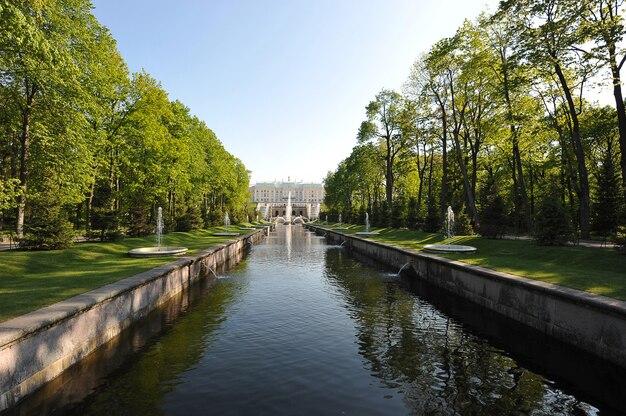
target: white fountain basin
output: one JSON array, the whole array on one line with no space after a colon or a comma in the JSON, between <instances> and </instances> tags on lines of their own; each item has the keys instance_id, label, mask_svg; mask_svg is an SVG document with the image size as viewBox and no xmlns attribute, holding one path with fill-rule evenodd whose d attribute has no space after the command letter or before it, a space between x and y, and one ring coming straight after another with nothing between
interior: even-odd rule
<instances>
[{"instance_id":1,"label":"white fountain basin","mask_svg":"<svg viewBox=\"0 0 626 416\"><path fill-rule=\"evenodd\" d=\"M239 227L239 230L246 230L244 231L250 230L254 230L257 228L249 227Z\"/></svg>"},{"instance_id":2,"label":"white fountain basin","mask_svg":"<svg viewBox=\"0 0 626 416\"><path fill-rule=\"evenodd\" d=\"M218 232L211 235L216 236L237 236L241 233L229 232Z\"/></svg>"},{"instance_id":3,"label":"white fountain basin","mask_svg":"<svg viewBox=\"0 0 626 416\"><path fill-rule=\"evenodd\" d=\"M129 250L127 254L131 257L151 257L173 255L180 255L186 253L189 249L185 247L143 247Z\"/></svg>"},{"instance_id":4,"label":"white fountain basin","mask_svg":"<svg viewBox=\"0 0 626 416\"><path fill-rule=\"evenodd\" d=\"M380 235L379 234L378 232L364 231L359 231L361 232L356 232L355 235L357 235L365 237Z\"/></svg>"},{"instance_id":5,"label":"white fountain basin","mask_svg":"<svg viewBox=\"0 0 626 416\"><path fill-rule=\"evenodd\" d=\"M424 246L423 250L427 252L434 253L473 253L477 251L476 247L466 245L446 244L432 244Z\"/></svg>"}]
</instances>

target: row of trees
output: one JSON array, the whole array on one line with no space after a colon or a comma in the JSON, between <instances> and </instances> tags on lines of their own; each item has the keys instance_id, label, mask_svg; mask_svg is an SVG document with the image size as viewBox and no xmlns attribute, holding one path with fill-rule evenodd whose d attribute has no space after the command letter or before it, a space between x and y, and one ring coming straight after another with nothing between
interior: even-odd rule
<instances>
[{"instance_id":1,"label":"row of trees","mask_svg":"<svg viewBox=\"0 0 626 416\"><path fill-rule=\"evenodd\" d=\"M197 228L223 217L223 212L228 211L237 218L245 217L249 174L242 162L227 152L211 130L179 101L171 101L159 83L145 72L130 74L109 31L95 19L89 0L25 1L0 0L0 169L0 228L10 226L26 244L51 248L72 242L75 228L104 237L125 234L142 235L152 231L156 206L163 206L169 228L179 230Z\"/></svg>"},{"instance_id":2,"label":"row of trees","mask_svg":"<svg viewBox=\"0 0 626 416\"><path fill-rule=\"evenodd\" d=\"M358 217L368 210L380 225L408 226L437 231L448 204L463 214L461 223L495 236L509 230L532 232L544 218L546 206L556 208L564 222L559 229L567 234L569 217L581 238L589 238L592 231L607 236L625 224L623 215L626 192L626 116L621 88L620 70L626 60L625 51L620 48L624 33L622 0L514 0L502 2L494 15L483 14L475 22L466 21L451 38L442 39L416 61L401 93L382 90L366 108L366 119L359 128L357 145L346 159L326 177L326 206L332 213ZM601 106L589 98L599 90L613 88L614 105Z\"/></svg>"}]
</instances>

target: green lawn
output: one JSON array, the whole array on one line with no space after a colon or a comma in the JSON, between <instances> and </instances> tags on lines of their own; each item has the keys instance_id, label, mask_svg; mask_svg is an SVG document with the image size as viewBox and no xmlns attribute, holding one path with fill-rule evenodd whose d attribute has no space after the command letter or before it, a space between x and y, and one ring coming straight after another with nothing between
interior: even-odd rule
<instances>
[{"instance_id":1,"label":"green lawn","mask_svg":"<svg viewBox=\"0 0 626 416\"><path fill-rule=\"evenodd\" d=\"M443 242L476 246L478 250L475 254L450 254L445 257L521 276L607 296L626 301L626 257L615 250L606 248L593 248L578 246L554 247L537 245L534 241L520 240L496 240L473 236L459 236L446 241L441 234L432 234L414 231L391 229L371 229L381 233L371 239L399 246L420 250L424 245ZM344 233L353 233L364 229L360 226L348 226L349 230L339 230ZM331 229L336 226L330 225L325 227Z\"/></svg>"},{"instance_id":2,"label":"green lawn","mask_svg":"<svg viewBox=\"0 0 626 416\"><path fill-rule=\"evenodd\" d=\"M45 251L10 251L0 252L0 322L8 319L40 308L147 270L174 260L176 256L170 256L155 258L132 258L127 255L129 249L155 245L155 236L142 238L128 238L120 242L90 243L78 243L65 250ZM190 255L233 238L212 236L213 232L225 230L221 227L211 229L165 234L163 238L163 245L188 247ZM235 230L237 226L231 226L230 231ZM253 231L241 231L242 235Z\"/></svg>"}]
</instances>

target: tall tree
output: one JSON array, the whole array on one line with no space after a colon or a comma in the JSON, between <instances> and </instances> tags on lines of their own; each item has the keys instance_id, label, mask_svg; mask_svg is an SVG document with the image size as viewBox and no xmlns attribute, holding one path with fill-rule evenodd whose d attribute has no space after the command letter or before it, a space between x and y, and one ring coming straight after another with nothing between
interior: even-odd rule
<instances>
[{"instance_id":1,"label":"tall tree","mask_svg":"<svg viewBox=\"0 0 626 416\"><path fill-rule=\"evenodd\" d=\"M590 76L590 68L577 51L577 47L583 40L579 31L582 9L580 2L573 0L569 1L545 0L537 1L531 0L509 1L501 3L502 10L517 16L519 25L519 31L527 58L537 66L550 70L556 84L560 87L565 105L570 143L576 160L577 174L576 192L579 200L579 218L581 238L590 238L590 189L584 149L581 140L579 114L582 97L576 100L575 91L584 91L584 83Z\"/></svg>"},{"instance_id":2,"label":"tall tree","mask_svg":"<svg viewBox=\"0 0 626 416\"><path fill-rule=\"evenodd\" d=\"M609 67L617 117L617 123L619 131L619 144L621 151L621 157L620 161L623 193L626 198L626 109L621 84L621 70L626 60L626 54L624 49L621 45L626 31L623 14L623 0L583 0L584 8L581 16L584 21L582 28L584 37L586 35L595 42L592 59L598 58Z\"/></svg>"},{"instance_id":3,"label":"tall tree","mask_svg":"<svg viewBox=\"0 0 626 416\"><path fill-rule=\"evenodd\" d=\"M359 129L358 136L359 143L365 143L370 141L374 141L380 145L382 152L382 157L385 162L385 178L386 182L385 187L386 201L390 209L393 205L394 185L396 177L396 165L398 160L408 148L409 144L409 139L402 134L400 117L403 106L403 98L399 93L389 90L383 90L376 95L376 99L368 104L366 108L367 120L362 123Z\"/></svg>"}]
</instances>

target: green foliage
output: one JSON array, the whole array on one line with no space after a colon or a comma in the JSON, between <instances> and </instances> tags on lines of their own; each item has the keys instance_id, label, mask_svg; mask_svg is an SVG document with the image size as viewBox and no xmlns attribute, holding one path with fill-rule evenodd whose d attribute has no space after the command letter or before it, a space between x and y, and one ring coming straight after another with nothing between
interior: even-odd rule
<instances>
[{"instance_id":1,"label":"green foliage","mask_svg":"<svg viewBox=\"0 0 626 416\"><path fill-rule=\"evenodd\" d=\"M22 192L19 186L19 180L12 178L4 180L0 177L0 213L16 207L17 203L17 199L21 194Z\"/></svg>"},{"instance_id":2,"label":"green foliage","mask_svg":"<svg viewBox=\"0 0 626 416\"><path fill-rule=\"evenodd\" d=\"M14 2L0 0L0 103L0 211L4 217L15 214L9 210L17 207L16 221L18 234L24 224L38 235L44 233L38 222L36 205L52 181L58 195L54 200L60 211L72 212L75 224L85 224L87 235L104 239L121 237L127 229L132 235L145 235L153 230L153 213L158 206L169 207L165 211L168 228L194 228L202 225L201 216L212 211L229 211L234 218L245 218L248 199L249 174L242 162L226 151L213 132L180 102L170 100L158 81L144 71L131 76L107 28L99 24L91 12L91 3L87 0L63 0L51 2ZM59 223L57 229L61 239L66 227Z\"/></svg>"},{"instance_id":3,"label":"green foliage","mask_svg":"<svg viewBox=\"0 0 626 416\"><path fill-rule=\"evenodd\" d=\"M491 187L491 191L487 198L486 202L481 213L481 221L479 231L482 236L493 239L502 238L506 231L508 222L507 208L504 199L500 194L498 189L495 185Z\"/></svg>"},{"instance_id":4,"label":"green foliage","mask_svg":"<svg viewBox=\"0 0 626 416\"><path fill-rule=\"evenodd\" d=\"M417 202L417 200L414 196L409 199L407 210L407 225L409 229L418 229L419 224L421 224L422 220L420 217L419 209Z\"/></svg>"},{"instance_id":5,"label":"green foliage","mask_svg":"<svg viewBox=\"0 0 626 416\"><path fill-rule=\"evenodd\" d=\"M402 228L407 227L408 207L406 201L402 198L397 198L392 208L391 217L391 226L395 228Z\"/></svg>"},{"instance_id":6,"label":"green foliage","mask_svg":"<svg viewBox=\"0 0 626 416\"><path fill-rule=\"evenodd\" d=\"M204 227L204 221L202 217L202 213L198 205L193 205L193 204L186 208L185 212L181 215L177 217L176 222L176 231L189 231L196 230L200 229Z\"/></svg>"},{"instance_id":7,"label":"green foliage","mask_svg":"<svg viewBox=\"0 0 626 416\"><path fill-rule=\"evenodd\" d=\"M560 193L556 188L552 193L543 198L538 209L537 215L535 219L535 239L539 245L563 245L572 240L572 232L571 221L567 211L561 202L559 197Z\"/></svg>"},{"instance_id":8,"label":"green foliage","mask_svg":"<svg viewBox=\"0 0 626 416\"><path fill-rule=\"evenodd\" d=\"M465 235L473 235L474 231L472 225L472 221L466 213L464 209L461 209L455 216L454 230L454 234L458 236Z\"/></svg>"},{"instance_id":9,"label":"green foliage","mask_svg":"<svg viewBox=\"0 0 626 416\"><path fill-rule=\"evenodd\" d=\"M620 225L622 219L621 215L624 211L624 203L621 182L619 177L619 173L613 161L613 155L608 151L597 175L597 186L596 199L593 205L594 211L593 222L592 224L595 231L606 238L608 235L615 234L618 226Z\"/></svg>"},{"instance_id":10,"label":"green foliage","mask_svg":"<svg viewBox=\"0 0 626 416\"><path fill-rule=\"evenodd\" d=\"M429 201L427 209L427 214L424 225L423 230L426 232L434 233L440 231L442 224L440 213L438 207L434 201Z\"/></svg>"},{"instance_id":11,"label":"green foliage","mask_svg":"<svg viewBox=\"0 0 626 416\"><path fill-rule=\"evenodd\" d=\"M33 213L33 220L26 229L26 233L19 243L21 248L29 250L54 250L67 248L74 242L75 236L73 226L67 219L67 213L59 202L60 196L59 192L55 189L51 187L49 191L39 195L32 207Z\"/></svg>"}]
</instances>

